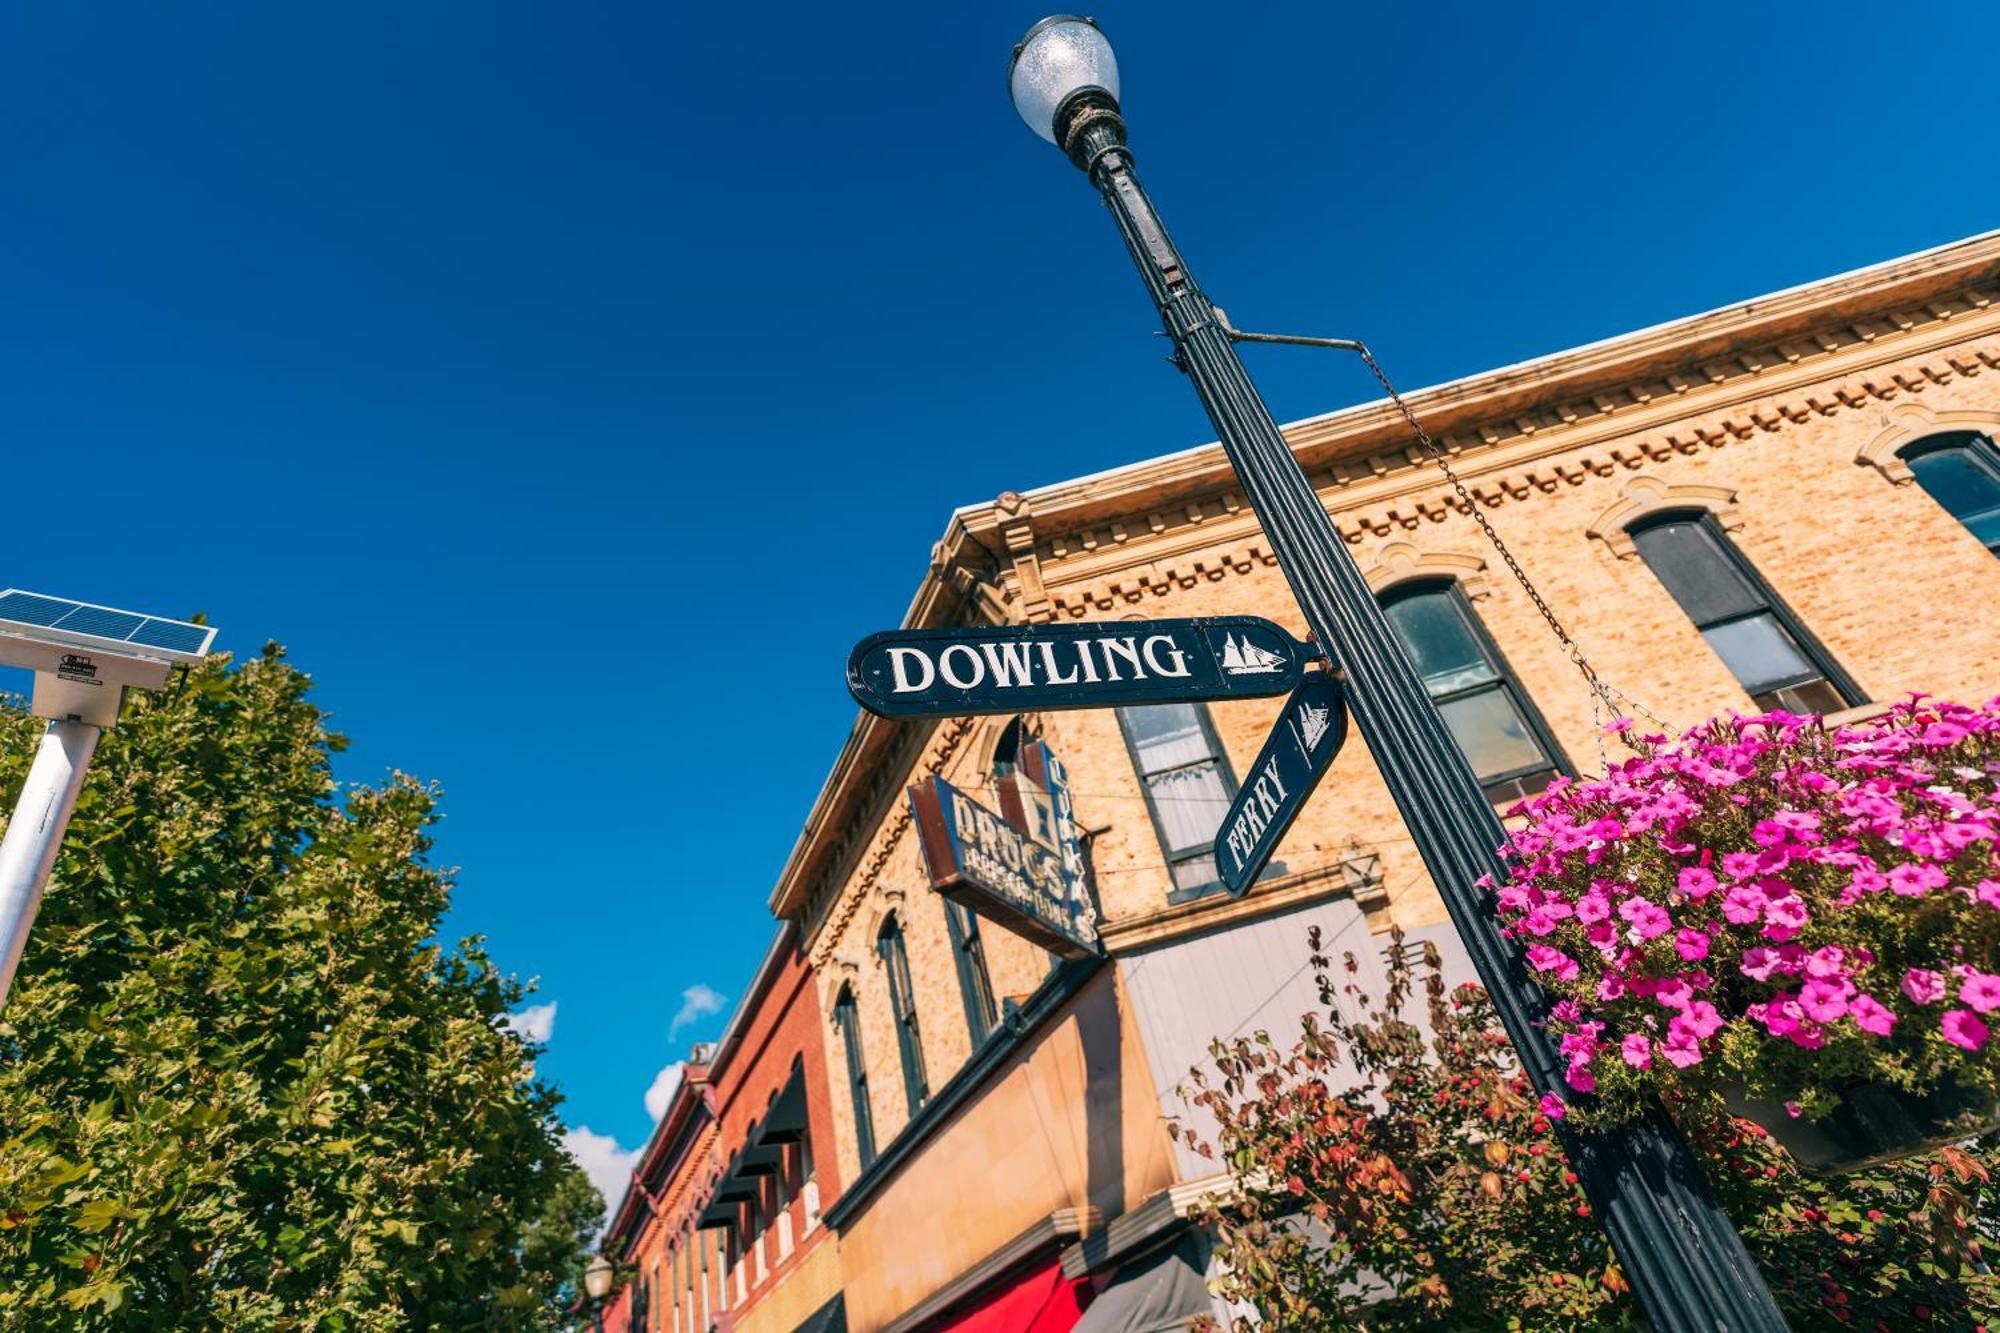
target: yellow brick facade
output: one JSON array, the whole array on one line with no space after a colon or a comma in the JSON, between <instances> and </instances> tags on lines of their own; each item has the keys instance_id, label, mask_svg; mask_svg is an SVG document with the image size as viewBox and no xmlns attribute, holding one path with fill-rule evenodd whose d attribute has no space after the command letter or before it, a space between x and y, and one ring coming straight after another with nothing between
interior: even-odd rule
<instances>
[{"instance_id":1,"label":"yellow brick facade","mask_svg":"<svg viewBox=\"0 0 2000 1333\"><path fill-rule=\"evenodd\" d=\"M1624 535L1627 523L1664 508L1706 511L1875 705L1917 690L1971 700L2000 694L2000 561L1913 481L1895 451L1937 430L2000 430L2000 237L1990 236L1411 396L1418 415L1443 443L1477 503L1604 678L1676 727L1752 703ZM906 622L918 625L1260 614L1304 632L1284 579L1213 445L958 511ZM873 941L888 912L904 920L930 1086L939 1089L972 1051L941 903L926 888L901 791L929 772L975 792L987 785L1001 719L898 724L863 718L845 748L772 904L803 922L829 1014L843 985L859 1004L877 1144L889 1145L908 1120L892 1016ZM1173 905L1159 843L1115 716L1085 711L1030 719L1068 764L1080 820L1089 829L1106 941L1115 955L1312 901L1350 896L1375 930L1440 923L1444 910L1357 735L1277 853L1285 869L1238 902L1216 897ZM1440 472L1418 455L1386 404L1367 404L1286 428L1354 558L1378 591L1410 578L1452 578L1576 769L1599 767L1599 735L1584 681ZM1128 1142L1129 1187L1091 1195L1059 1171L992 1178L986 1220L954 1215L964 1253L1001 1246L1062 1193L1111 1215L1159 1185L1159 1164ZM1210 715L1236 775L1244 772L1276 717L1277 700L1214 704ZM983 930L997 993L1026 994L1046 975L1047 957L989 922ZM867 1329L950 1273L901 1278L892 1296L857 1296L850 1266L849 1315ZM1135 1134L1166 1139L1141 1066L1125 1075ZM843 1181L861 1177L847 1089L833 1090ZM985 1170L926 1151L881 1188L886 1196L919 1171ZM1084 1091L1050 1086L1043 1123ZM846 1057L829 1023L827 1067L839 1084ZM914 1226L922 1208L891 1200L882 1207Z\"/></svg>"}]
</instances>

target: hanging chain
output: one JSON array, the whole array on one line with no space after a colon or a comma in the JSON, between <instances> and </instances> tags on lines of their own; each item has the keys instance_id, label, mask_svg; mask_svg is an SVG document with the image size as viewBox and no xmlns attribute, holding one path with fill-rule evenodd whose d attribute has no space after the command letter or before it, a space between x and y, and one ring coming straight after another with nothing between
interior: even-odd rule
<instances>
[{"instance_id":1,"label":"hanging chain","mask_svg":"<svg viewBox=\"0 0 2000 1333\"><path fill-rule=\"evenodd\" d=\"M1598 735L1600 758L1605 758L1603 739L1603 711L1608 710L1613 718L1625 719L1627 708L1663 728L1668 725L1644 705L1615 688L1597 672L1485 515L1483 508L1455 470L1444 450L1429 435L1366 345L1356 341L1353 348L1383 388L1429 460L1444 474L1469 514L1556 637L1569 661L1580 671L1592 693L1594 728Z\"/></svg>"}]
</instances>

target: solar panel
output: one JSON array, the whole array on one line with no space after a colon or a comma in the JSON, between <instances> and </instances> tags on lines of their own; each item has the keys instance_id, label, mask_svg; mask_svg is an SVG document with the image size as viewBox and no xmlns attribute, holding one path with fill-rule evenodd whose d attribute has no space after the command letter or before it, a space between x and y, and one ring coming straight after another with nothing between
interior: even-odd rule
<instances>
[{"instance_id":1,"label":"solar panel","mask_svg":"<svg viewBox=\"0 0 2000 1333\"><path fill-rule=\"evenodd\" d=\"M0 633L8 623L50 633L31 637L90 640L112 645L125 644L146 657L198 658L205 653L216 631L210 626L161 618L11 589L0 593Z\"/></svg>"}]
</instances>

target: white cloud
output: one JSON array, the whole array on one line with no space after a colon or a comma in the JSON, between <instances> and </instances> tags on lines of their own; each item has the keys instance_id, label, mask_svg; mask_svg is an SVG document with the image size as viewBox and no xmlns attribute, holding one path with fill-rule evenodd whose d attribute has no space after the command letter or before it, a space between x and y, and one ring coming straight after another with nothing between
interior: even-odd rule
<instances>
[{"instance_id":1,"label":"white cloud","mask_svg":"<svg viewBox=\"0 0 2000 1333\"><path fill-rule=\"evenodd\" d=\"M674 1061L662 1068L657 1074L644 1095L644 1103L649 1116L656 1122L662 1117L681 1083L685 1067L685 1061Z\"/></svg>"},{"instance_id":2,"label":"white cloud","mask_svg":"<svg viewBox=\"0 0 2000 1333\"><path fill-rule=\"evenodd\" d=\"M670 1023L668 1036L670 1040L678 1036L682 1029L704 1017L721 1012L726 999L721 993L702 983L696 983L682 991L682 1003Z\"/></svg>"},{"instance_id":3,"label":"white cloud","mask_svg":"<svg viewBox=\"0 0 2000 1333\"><path fill-rule=\"evenodd\" d=\"M517 1013L507 1015L507 1026L524 1041L534 1044L546 1044L553 1035L558 1005L553 1001L531 1006Z\"/></svg>"},{"instance_id":4,"label":"white cloud","mask_svg":"<svg viewBox=\"0 0 2000 1333\"><path fill-rule=\"evenodd\" d=\"M562 1141L603 1197L607 1211L615 1208L631 1181L631 1175L640 1154L638 1149L622 1149L613 1136L597 1133L584 1125L566 1129Z\"/></svg>"}]
</instances>

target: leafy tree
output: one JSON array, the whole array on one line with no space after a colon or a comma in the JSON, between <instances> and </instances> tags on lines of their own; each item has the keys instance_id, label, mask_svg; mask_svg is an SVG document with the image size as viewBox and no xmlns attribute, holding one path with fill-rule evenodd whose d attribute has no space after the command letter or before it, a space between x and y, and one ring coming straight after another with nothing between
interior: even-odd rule
<instances>
[{"instance_id":1,"label":"leafy tree","mask_svg":"<svg viewBox=\"0 0 2000 1333\"><path fill-rule=\"evenodd\" d=\"M337 788L329 758L345 745L307 698L310 682L274 645L236 669L216 657L174 689L135 698L101 745L0 1026L0 1329L523 1329L559 1326L560 1283L578 1266L593 1192L558 1142L557 1092L533 1074L536 1051L506 1025L525 988L496 969L475 937L448 948L436 936L452 879L426 862L436 793L400 774L378 788ZM0 797L12 806L42 726L12 705L0 710Z\"/></svg>"},{"instance_id":2,"label":"leafy tree","mask_svg":"<svg viewBox=\"0 0 2000 1333\"><path fill-rule=\"evenodd\" d=\"M1334 1005L1335 983L1314 931L1312 947L1326 1019L1307 1014L1301 1042L1282 1051L1266 1033L1214 1044L1215 1075L1194 1071L1191 1102L1216 1117L1215 1144L1183 1127L1188 1142L1227 1165L1236 1184L1208 1203L1205 1219L1217 1231L1223 1295L1255 1313L1239 1329L1632 1329L1646 1326L1547 1121L1517 1067L1483 990L1468 985L1447 996L1434 949L1413 969L1395 938L1388 993L1377 1009L1352 981L1355 959L1347 956L1345 989L1363 1015L1349 1022ZM1988 1182L2000 1152L1955 1150L1826 1180L1804 1175L1761 1129L1691 1100L1676 1108L1693 1144L1795 1328L1977 1328L2000 1316L2000 1283L1981 1258L2000 1238L2000 1210ZM1410 1020L1419 988L1427 1026Z\"/></svg>"}]
</instances>

